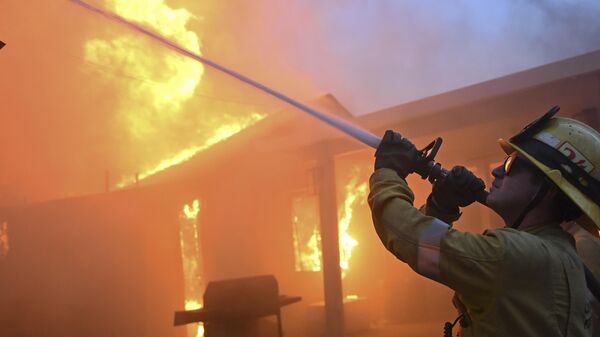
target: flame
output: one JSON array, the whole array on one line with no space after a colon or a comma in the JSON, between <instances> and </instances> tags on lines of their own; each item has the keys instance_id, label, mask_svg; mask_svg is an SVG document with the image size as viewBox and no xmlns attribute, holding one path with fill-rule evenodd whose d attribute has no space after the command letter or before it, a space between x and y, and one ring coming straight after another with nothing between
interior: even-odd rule
<instances>
[{"instance_id":1,"label":"flame","mask_svg":"<svg viewBox=\"0 0 600 337\"><path fill-rule=\"evenodd\" d=\"M295 255L295 271L308 271L317 272L321 270L321 238L319 230L318 205L318 198L315 196L296 197L292 202L292 210L293 216L292 220L293 230L293 239Z\"/></svg>"},{"instance_id":2,"label":"flame","mask_svg":"<svg viewBox=\"0 0 600 337\"><path fill-rule=\"evenodd\" d=\"M116 37L111 40L91 39L86 42L84 49L86 61L107 66L117 66L127 69L127 74L133 77L152 80L128 83L127 90L130 100L121 107L119 114L126 123L129 131L134 137L141 138L154 134L161 123L180 117L182 105L191 98L204 73L204 66L197 62L166 50L150 52L151 48L147 39L134 33L127 33ZM116 13L128 19L148 26L192 51L200 54L200 43L197 34L184 28L192 16L186 9L172 9L165 4L163 0L106 0L107 6Z\"/></svg>"},{"instance_id":3,"label":"flame","mask_svg":"<svg viewBox=\"0 0 600 337\"><path fill-rule=\"evenodd\" d=\"M310 271L321 271L321 260L322 256L321 249L321 237L320 233L318 229L314 229L312 234L306 246L307 246L309 253L302 257L307 263L310 267Z\"/></svg>"},{"instance_id":4,"label":"flame","mask_svg":"<svg viewBox=\"0 0 600 337\"><path fill-rule=\"evenodd\" d=\"M200 208L199 207L199 199L198 201L197 199L193 201L192 206L185 204L183 210L183 216L188 220L196 220L198 216Z\"/></svg>"},{"instance_id":5,"label":"flame","mask_svg":"<svg viewBox=\"0 0 600 337\"><path fill-rule=\"evenodd\" d=\"M321 243L321 236L319 228L318 201L318 197L305 197L295 199L292 206L293 218L294 236L293 240L295 249L296 263L296 271L321 271L322 262ZM358 169L354 169L350 181L344 186L345 198L339 209L338 219L340 260L340 267L342 271L342 277L345 277L350 267L350 261L353 249L358 245L358 241L349 234L349 229L353 216L353 211L357 206L365 204L367 193L367 182L360 182ZM306 234L308 231L310 235Z\"/></svg>"},{"instance_id":6,"label":"flame","mask_svg":"<svg viewBox=\"0 0 600 337\"><path fill-rule=\"evenodd\" d=\"M346 300L351 302L352 301L357 301L359 298L359 296L354 294L350 294L345 296L345 300Z\"/></svg>"},{"instance_id":7,"label":"flame","mask_svg":"<svg viewBox=\"0 0 600 337\"><path fill-rule=\"evenodd\" d=\"M354 168L351 180L349 182L345 187L345 198L343 205L340 209L338 229L339 228L340 265L342 272L342 276L343 278L350 267L350 260L352 256L352 250L358 245L358 241L351 236L348 231L352 221L354 208L365 203L367 192L367 182L359 182L359 170Z\"/></svg>"},{"instance_id":8,"label":"flame","mask_svg":"<svg viewBox=\"0 0 600 337\"><path fill-rule=\"evenodd\" d=\"M142 180L168 168L188 160L198 153L236 134L247 127L250 126L266 117L266 114L254 113L249 116L241 119L236 124L228 124L220 126L214 131L212 136L206 140L203 144L197 146L193 146L180 151L171 157L163 160L156 165L139 174L137 179ZM121 188L124 187L132 183L131 178L125 177L116 185Z\"/></svg>"},{"instance_id":9,"label":"flame","mask_svg":"<svg viewBox=\"0 0 600 337\"><path fill-rule=\"evenodd\" d=\"M197 327L194 331L193 329L193 325L190 327L188 327L188 331L193 330L187 335L191 336L196 337L203 337L204 335L204 328L203 323L199 323L198 322ZM185 310L192 310L201 309L204 305L198 301L194 300L186 300L185 303Z\"/></svg>"},{"instance_id":10,"label":"flame","mask_svg":"<svg viewBox=\"0 0 600 337\"><path fill-rule=\"evenodd\" d=\"M202 262L197 219L200 211L200 203L197 198L189 205L184 205L180 215L180 244L182 257L185 291L185 310L192 310L199 309L203 307L202 299L202 291L203 285L200 265ZM202 324L199 324L195 330L193 326L188 327L188 337L202 337L204 334L204 328Z\"/></svg>"},{"instance_id":11,"label":"flame","mask_svg":"<svg viewBox=\"0 0 600 337\"><path fill-rule=\"evenodd\" d=\"M131 174L120 179L116 186L121 188L185 161L202 151L252 125L267 115L236 105L234 114L230 113L234 108L221 105L209 119L185 107L199 86L205 72L202 64L154 44L144 36L136 33L119 31L118 35L107 38L95 38L87 40L84 46L84 58L89 64L102 66L104 70L114 68L114 72L100 72L98 79L103 79L110 85L125 85L115 90L122 96L116 114L116 123L124 128L129 141L136 145L136 150L127 158L142 157L134 161L135 165L142 168L135 180ZM105 6L129 20L142 24L191 51L201 55L201 43L197 34L185 27L195 17L186 8L172 9L162 0L105 0ZM215 103L208 106L204 105L202 111L216 110ZM120 77L139 81L116 81Z\"/></svg>"}]
</instances>

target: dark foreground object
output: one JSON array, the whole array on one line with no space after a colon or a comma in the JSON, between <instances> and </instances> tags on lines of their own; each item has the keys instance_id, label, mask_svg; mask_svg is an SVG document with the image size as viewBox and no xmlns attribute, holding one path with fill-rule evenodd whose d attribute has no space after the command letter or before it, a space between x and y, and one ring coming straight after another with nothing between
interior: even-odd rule
<instances>
[{"instance_id":1,"label":"dark foreground object","mask_svg":"<svg viewBox=\"0 0 600 337\"><path fill-rule=\"evenodd\" d=\"M283 336L280 307L300 301L302 297L294 297L283 295L279 295L278 284L274 276L270 275L259 276L219 281L210 282L204 294L204 305L202 309L175 312L174 322L175 326L191 323L204 322L205 336L209 337L258 336L258 321L260 317L277 315L278 335Z\"/></svg>"}]
</instances>

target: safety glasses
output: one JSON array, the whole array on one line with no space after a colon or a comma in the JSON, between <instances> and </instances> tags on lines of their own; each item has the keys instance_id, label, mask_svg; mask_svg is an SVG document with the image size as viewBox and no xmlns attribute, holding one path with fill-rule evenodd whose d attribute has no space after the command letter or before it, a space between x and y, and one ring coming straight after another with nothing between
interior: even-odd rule
<instances>
[{"instance_id":1,"label":"safety glasses","mask_svg":"<svg viewBox=\"0 0 600 337\"><path fill-rule=\"evenodd\" d=\"M517 158L517 152L515 151L508 156L506 158L503 165L504 169L504 172L507 176L511 170Z\"/></svg>"}]
</instances>

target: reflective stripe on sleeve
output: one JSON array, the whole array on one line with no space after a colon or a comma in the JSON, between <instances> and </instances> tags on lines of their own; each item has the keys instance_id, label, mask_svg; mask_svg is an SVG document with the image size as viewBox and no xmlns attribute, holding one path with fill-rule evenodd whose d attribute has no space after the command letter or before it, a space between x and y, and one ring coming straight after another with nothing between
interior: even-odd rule
<instances>
[{"instance_id":1,"label":"reflective stripe on sleeve","mask_svg":"<svg viewBox=\"0 0 600 337\"><path fill-rule=\"evenodd\" d=\"M434 217L433 220L425 229L422 233L419 239L417 268L419 273L433 280L439 280L440 272L439 267L441 238L449 230L450 226L444 222Z\"/></svg>"}]
</instances>

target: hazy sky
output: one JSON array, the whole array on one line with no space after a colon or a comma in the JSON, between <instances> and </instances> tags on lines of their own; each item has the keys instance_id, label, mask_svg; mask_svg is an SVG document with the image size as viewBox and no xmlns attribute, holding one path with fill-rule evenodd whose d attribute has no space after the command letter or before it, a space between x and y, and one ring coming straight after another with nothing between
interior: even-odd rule
<instances>
[{"instance_id":1,"label":"hazy sky","mask_svg":"<svg viewBox=\"0 0 600 337\"><path fill-rule=\"evenodd\" d=\"M385 0L371 1L357 0L335 1L303 0L279 2L258 1L250 12L255 19L243 20L235 10L225 11L221 15L236 17L239 29L234 29L236 41L246 54L267 58L268 53L275 45L282 53L276 62L285 62L288 67L306 75L318 89L333 92L354 114L359 115L551 62L600 48L600 0L462 0L450 1L428 0L411 1Z\"/></svg>"}]
</instances>

